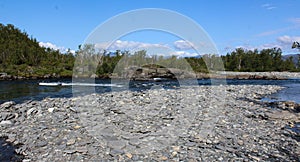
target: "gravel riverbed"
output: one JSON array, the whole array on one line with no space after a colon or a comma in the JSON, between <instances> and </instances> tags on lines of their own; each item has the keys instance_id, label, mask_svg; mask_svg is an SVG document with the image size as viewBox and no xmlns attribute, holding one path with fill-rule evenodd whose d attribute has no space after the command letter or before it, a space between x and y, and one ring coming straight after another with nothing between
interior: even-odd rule
<instances>
[{"instance_id":1,"label":"gravel riverbed","mask_svg":"<svg viewBox=\"0 0 300 162\"><path fill-rule=\"evenodd\" d=\"M300 137L298 132L288 129L300 121L300 114L294 111L271 108L260 101L263 96L276 92L282 88L278 86L242 85L223 85L217 86L182 87L178 89L153 89L141 92L127 91L96 94L70 98L47 98L41 101L30 101L19 104L7 102L0 105L0 137L7 137L6 141L18 146L15 152L24 156L23 161L97 161L101 160L114 161L300 161Z\"/></svg>"},{"instance_id":2,"label":"gravel riverbed","mask_svg":"<svg viewBox=\"0 0 300 162\"><path fill-rule=\"evenodd\" d=\"M298 72L237 72L227 71L225 72L217 72L217 74L226 74L228 76L233 76L244 75L261 76L266 76L268 78L278 78L295 79L299 79L300 77L300 73Z\"/></svg>"}]
</instances>

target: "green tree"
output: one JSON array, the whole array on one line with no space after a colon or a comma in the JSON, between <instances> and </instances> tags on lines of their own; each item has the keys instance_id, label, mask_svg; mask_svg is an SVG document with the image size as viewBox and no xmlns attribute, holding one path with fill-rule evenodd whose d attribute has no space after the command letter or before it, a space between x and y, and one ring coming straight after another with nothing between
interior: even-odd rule
<instances>
[{"instance_id":1,"label":"green tree","mask_svg":"<svg viewBox=\"0 0 300 162\"><path fill-rule=\"evenodd\" d=\"M48 48L41 47L36 39L31 36L31 37L24 31L22 32L13 25L11 24L4 25L0 23L0 66L1 72L6 72L13 75L26 76L24 75L37 76L42 76L46 74L52 74L52 73L66 70L72 72L71 70L73 66L74 56L69 54L64 54L58 51ZM69 64L66 67L65 64ZM67 69L64 68L67 67Z\"/></svg>"}]
</instances>

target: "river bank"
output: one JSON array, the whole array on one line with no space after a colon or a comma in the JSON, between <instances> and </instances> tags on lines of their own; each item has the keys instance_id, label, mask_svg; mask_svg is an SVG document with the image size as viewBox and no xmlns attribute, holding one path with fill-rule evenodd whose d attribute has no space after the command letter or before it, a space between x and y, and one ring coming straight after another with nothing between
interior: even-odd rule
<instances>
[{"instance_id":1,"label":"river bank","mask_svg":"<svg viewBox=\"0 0 300 162\"><path fill-rule=\"evenodd\" d=\"M298 72L234 72L228 71L224 72L216 72L221 75L226 75L228 79L231 75L234 79L236 75L237 77L237 79L243 79L242 75L243 76L246 76L246 79L256 78L256 76L258 80L259 78L264 79L266 78L269 79L275 78L282 79L295 79L300 78L300 73Z\"/></svg>"},{"instance_id":2,"label":"river bank","mask_svg":"<svg viewBox=\"0 0 300 162\"><path fill-rule=\"evenodd\" d=\"M130 71L127 73L120 76L114 74L94 75L82 77L83 78L87 78L110 79L124 79L143 80L148 81L154 78L184 79L185 78L209 79L241 79L262 80L278 80L293 79L300 78L300 72L234 72L226 71L222 72L204 73L196 73L192 74L178 70L170 70L166 69L162 70L157 70L154 72L148 69L143 71L143 69L136 71ZM6 73L0 73L0 80L17 80L40 79L51 79L70 78L74 77L79 78L81 77L75 76L62 76L54 74L41 76L17 76L9 75Z\"/></svg>"},{"instance_id":3,"label":"river bank","mask_svg":"<svg viewBox=\"0 0 300 162\"><path fill-rule=\"evenodd\" d=\"M228 85L226 86L213 86L183 87L179 89L153 89L139 92L129 91L113 92L68 98L47 98L41 101L29 101L18 105L8 101L0 106L1 121L0 126L1 137L7 137L6 141L20 146L15 151L25 156L25 161L93 161L106 160L110 161L139 160L149 161L153 160L162 161L182 160L207 161L237 161L241 160L258 161L300 161L299 134L288 128L298 123L300 118L299 113L278 107L273 107L260 101L263 96L273 93L282 88L278 86L244 85Z\"/></svg>"}]
</instances>

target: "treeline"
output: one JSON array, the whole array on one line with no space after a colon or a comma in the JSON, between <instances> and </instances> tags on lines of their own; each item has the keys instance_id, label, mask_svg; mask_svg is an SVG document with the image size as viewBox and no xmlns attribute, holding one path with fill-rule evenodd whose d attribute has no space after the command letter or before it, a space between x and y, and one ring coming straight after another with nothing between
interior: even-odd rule
<instances>
[{"instance_id":1,"label":"treeline","mask_svg":"<svg viewBox=\"0 0 300 162\"><path fill-rule=\"evenodd\" d=\"M299 64L299 59L298 57L298 62L296 65L293 61L293 57L292 56L284 60L283 60L282 56L282 52L280 48L265 49L258 51L257 49L253 50L247 50L240 48L239 48L234 51L230 53L229 52L226 56L222 56L225 68L228 71L238 71L253 72L274 71L300 71Z\"/></svg>"},{"instance_id":2,"label":"treeline","mask_svg":"<svg viewBox=\"0 0 300 162\"><path fill-rule=\"evenodd\" d=\"M48 48L41 47L36 39L29 36L26 32L22 32L11 24L4 25L0 23L0 72L5 72L11 75L25 77L38 77L46 75L65 76L71 76L73 67L74 57L72 53L70 52L63 54L60 51Z\"/></svg>"},{"instance_id":3,"label":"treeline","mask_svg":"<svg viewBox=\"0 0 300 162\"><path fill-rule=\"evenodd\" d=\"M86 44L81 46L75 55L76 59L74 70L75 75L87 76L91 76L95 71L98 76L102 77L106 77L112 74L115 75L121 76L123 72L131 69L129 68L139 67L158 68L156 67L174 68L191 71L193 69L190 65L185 58L180 58L173 56L165 57L161 55L154 55L148 56L146 50L132 51L125 51L117 50L114 52L108 52L104 50L97 50L94 45L90 44ZM195 59L191 58L186 58L191 60L195 69L203 72L207 72L205 63L200 60Z\"/></svg>"},{"instance_id":4,"label":"treeline","mask_svg":"<svg viewBox=\"0 0 300 162\"><path fill-rule=\"evenodd\" d=\"M130 65L140 65L156 63L160 65L165 65L165 67L174 68L184 69L188 66L192 68L196 72L202 72L206 73L210 70L207 69L217 70L221 70L243 72L261 72L280 71L300 72L300 58L298 58L298 62L296 64L293 60L293 56L283 59L282 52L280 48L265 49L258 51L257 49L253 50L247 50L239 48L234 51L224 56L218 57L215 55L204 55L201 57L192 57L182 58L174 56L168 57L158 56L146 57L146 51L138 51L131 55L127 52L118 51L116 56L104 55L103 58L104 62L103 65L98 67L98 74L108 73L112 73L114 69L116 64L118 64L120 59L124 57L132 57L126 62ZM183 62L188 62L188 65L185 63ZM139 64L134 63L138 62Z\"/></svg>"}]
</instances>

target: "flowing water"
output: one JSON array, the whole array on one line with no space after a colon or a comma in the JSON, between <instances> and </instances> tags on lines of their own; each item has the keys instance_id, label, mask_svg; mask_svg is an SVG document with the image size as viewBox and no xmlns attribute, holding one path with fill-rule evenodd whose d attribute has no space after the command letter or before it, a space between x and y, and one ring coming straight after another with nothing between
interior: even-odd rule
<instances>
[{"instance_id":1,"label":"flowing water","mask_svg":"<svg viewBox=\"0 0 300 162\"><path fill-rule=\"evenodd\" d=\"M93 84L88 84L84 81L86 80L76 81L77 84L72 83L72 79L49 79L47 80L26 80L4 81L0 81L0 104L6 101L15 101L16 103L20 103L29 100L41 100L47 97L55 98L58 97L72 97L76 92L79 88L84 89L92 89L92 92L103 93L112 91L131 90L143 90L160 87L161 88L173 88L180 87L180 83L176 80L163 80L159 82L149 81L132 81L124 80L114 81L118 83L111 85L111 80L107 79L96 79ZM280 80L238 80L228 79L224 84L233 85L277 85L285 87L277 93L267 96L262 100L269 101L294 101L300 104L300 79ZM210 85L212 84L210 79L197 80L199 85ZM39 84L40 82L49 83L60 83L56 86L40 86ZM81 85L77 83L85 83Z\"/></svg>"}]
</instances>

